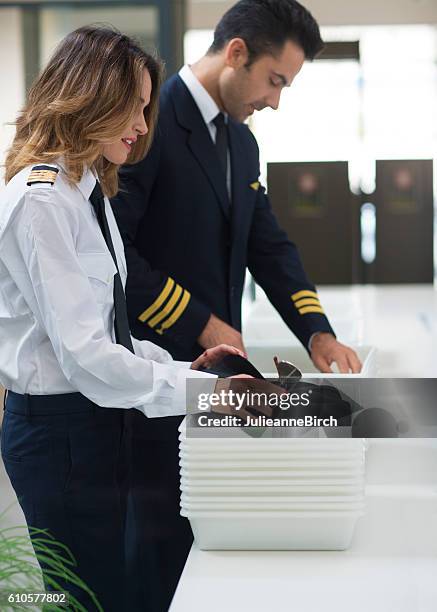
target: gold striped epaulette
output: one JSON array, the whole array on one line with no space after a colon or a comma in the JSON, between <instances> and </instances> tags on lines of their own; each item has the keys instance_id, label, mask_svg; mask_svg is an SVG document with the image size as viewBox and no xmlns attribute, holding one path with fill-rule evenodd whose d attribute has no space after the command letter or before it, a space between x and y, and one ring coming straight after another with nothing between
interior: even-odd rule
<instances>
[{"instance_id":1,"label":"gold striped epaulette","mask_svg":"<svg viewBox=\"0 0 437 612\"><path fill-rule=\"evenodd\" d=\"M298 311L300 315L303 315L312 313L325 314L323 310L317 294L316 292L309 290L301 290L291 295L291 298L294 305Z\"/></svg>"},{"instance_id":2,"label":"gold striped epaulette","mask_svg":"<svg viewBox=\"0 0 437 612\"><path fill-rule=\"evenodd\" d=\"M27 186L29 186L40 183L54 185L59 171L59 169L53 166L45 165L41 164L33 167L27 180Z\"/></svg>"},{"instance_id":3,"label":"gold striped epaulette","mask_svg":"<svg viewBox=\"0 0 437 612\"><path fill-rule=\"evenodd\" d=\"M146 323L156 332L161 335L168 329L176 323L184 312L191 298L191 294L174 281L171 277L168 277L166 284L156 299L138 318L141 322Z\"/></svg>"}]
</instances>

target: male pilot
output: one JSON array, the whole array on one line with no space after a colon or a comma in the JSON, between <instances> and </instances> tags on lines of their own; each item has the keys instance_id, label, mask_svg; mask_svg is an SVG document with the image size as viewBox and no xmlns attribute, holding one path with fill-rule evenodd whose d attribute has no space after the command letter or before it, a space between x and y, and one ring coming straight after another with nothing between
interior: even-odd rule
<instances>
[{"instance_id":1,"label":"male pilot","mask_svg":"<svg viewBox=\"0 0 437 612\"><path fill-rule=\"evenodd\" d=\"M191 66L185 66L165 83L161 93L159 122L152 148L143 162L121 169L121 191L112 204L125 245L128 268L127 298L132 334L165 347L177 359L192 360L205 348L226 342L244 350L241 332L241 302L246 267L322 372L328 372L334 360L342 371L358 372L361 365L354 351L338 342L325 315L316 290L306 276L297 249L277 223L263 186L259 183L259 155L256 140L244 122L253 112L269 107L277 110L283 88L291 85L306 59L312 60L323 48L318 25L309 12L295 0L241 0L224 15L214 31L214 41L206 55ZM177 417L150 420L138 413L134 434L135 442L136 516L142 523L138 535L144 572L154 572L156 607L152 609L149 597L147 610L166 610L193 538L187 521L179 516ZM156 473L156 496L142 494L141 473Z\"/></svg>"}]
</instances>

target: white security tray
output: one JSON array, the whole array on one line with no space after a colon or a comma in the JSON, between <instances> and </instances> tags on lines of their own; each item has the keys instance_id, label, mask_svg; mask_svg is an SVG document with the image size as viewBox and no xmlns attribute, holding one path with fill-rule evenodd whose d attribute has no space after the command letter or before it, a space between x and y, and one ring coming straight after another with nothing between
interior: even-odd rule
<instances>
[{"instance_id":1,"label":"white security tray","mask_svg":"<svg viewBox=\"0 0 437 612\"><path fill-rule=\"evenodd\" d=\"M345 550L350 546L358 518L363 515L363 512L264 512L248 514L244 512L191 512L183 509L180 514L189 518L197 546L202 550Z\"/></svg>"},{"instance_id":2,"label":"white security tray","mask_svg":"<svg viewBox=\"0 0 437 612\"><path fill-rule=\"evenodd\" d=\"M259 459L274 460L289 460L293 461L306 460L348 460L365 459L365 454L364 449L351 450L332 452L313 449L301 450L267 449L261 449L254 452L250 449L235 449L219 448L201 449L203 450L194 449L184 443L180 443L180 457L188 459L199 460L224 460L228 461L235 460Z\"/></svg>"},{"instance_id":3,"label":"white security tray","mask_svg":"<svg viewBox=\"0 0 437 612\"><path fill-rule=\"evenodd\" d=\"M360 511L364 509L364 502L350 503L300 503L278 502L258 502L257 504L241 503L234 503L228 502L224 503L214 502L209 503L185 501L181 503L181 508L189 511L240 511L249 514L253 512L268 511L315 511L320 512L331 511Z\"/></svg>"},{"instance_id":4,"label":"white security tray","mask_svg":"<svg viewBox=\"0 0 437 612\"><path fill-rule=\"evenodd\" d=\"M292 482L300 478L338 478L359 479L364 477L364 469L361 467L341 470L313 468L303 469L298 470L290 468L280 469L276 468L236 470L222 470L219 466L214 469L188 469L182 464L180 474L191 479L251 479L282 478L287 479Z\"/></svg>"},{"instance_id":5,"label":"white security tray","mask_svg":"<svg viewBox=\"0 0 437 612\"><path fill-rule=\"evenodd\" d=\"M248 495L257 495L261 496L280 495L303 495L307 496L314 495L318 496L329 495L355 495L362 494L364 490L364 481L351 481L353 484L304 484L293 484L283 480L261 481L254 483L250 483L238 481L229 482L223 481L194 481L188 479L182 478L180 488L192 496L221 495L231 496Z\"/></svg>"}]
</instances>

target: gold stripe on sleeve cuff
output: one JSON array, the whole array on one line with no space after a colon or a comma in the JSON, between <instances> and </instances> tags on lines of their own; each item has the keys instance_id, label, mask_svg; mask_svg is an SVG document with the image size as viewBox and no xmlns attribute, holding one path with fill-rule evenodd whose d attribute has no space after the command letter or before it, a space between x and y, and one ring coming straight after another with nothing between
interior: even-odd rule
<instances>
[{"instance_id":1,"label":"gold stripe on sleeve cuff","mask_svg":"<svg viewBox=\"0 0 437 612\"><path fill-rule=\"evenodd\" d=\"M170 315L179 300L181 296L183 291L181 286L177 284L169 300L160 311L153 318L148 321L148 325L153 328L165 318Z\"/></svg>"},{"instance_id":2,"label":"gold stripe on sleeve cuff","mask_svg":"<svg viewBox=\"0 0 437 612\"><path fill-rule=\"evenodd\" d=\"M308 297L317 298L318 300L318 296L316 292L309 290L301 290L294 294L292 294L291 299L295 302L301 298Z\"/></svg>"},{"instance_id":3,"label":"gold stripe on sleeve cuff","mask_svg":"<svg viewBox=\"0 0 437 612\"><path fill-rule=\"evenodd\" d=\"M321 307L311 306L307 306L300 309L299 308L299 313L302 315L306 314L313 313L325 314L322 308Z\"/></svg>"},{"instance_id":4,"label":"gold stripe on sleeve cuff","mask_svg":"<svg viewBox=\"0 0 437 612\"><path fill-rule=\"evenodd\" d=\"M311 305L320 307L321 305L319 300L315 298L305 298L295 302L295 304L296 308L300 309L301 307Z\"/></svg>"},{"instance_id":5,"label":"gold stripe on sleeve cuff","mask_svg":"<svg viewBox=\"0 0 437 612\"><path fill-rule=\"evenodd\" d=\"M152 305L141 314L138 318L143 323L147 321L162 305L165 301L169 295L175 284L175 281L170 277L169 277L163 289L158 297Z\"/></svg>"},{"instance_id":6,"label":"gold stripe on sleeve cuff","mask_svg":"<svg viewBox=\"0 0 437 612\"><path fill-rule=\"evenodd\" d=\"M165 321L163 323L160 328L155 330L158 334L162 335L165 330L168 329L177 322L177 320L181 317L187 306L189 302L191 295L187 290L184 290L183 296L179 304L170 317Z\"/></svg>"}]
</instances>

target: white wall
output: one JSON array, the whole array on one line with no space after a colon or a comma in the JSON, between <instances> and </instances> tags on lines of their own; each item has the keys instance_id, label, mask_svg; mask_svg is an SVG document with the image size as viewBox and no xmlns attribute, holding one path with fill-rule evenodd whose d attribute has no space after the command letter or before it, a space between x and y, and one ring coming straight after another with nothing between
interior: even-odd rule
<instances>
[{"instance_id":1,"label":"white wall","mask_svg":"<svg viewBox=\"0 0 437 612\"><path fill-rule=\"evenodd\" d=\"M310 10L321 25L361 25L394 24L428 24L437 23L437 0L300 0ZM187 29L204 29L213 28L222 15L235 2L227 0L187 0L187 16L188 20Z\"/></svg>"},{"instance_id":2,"label":"white wall","mask_svg":"<svg viewBox=\"0 0 437 612\"><path fill-rule=\"evenodd\" d=\"M6 150L9 146L15 132L15 127L4 124L15 121L18 109L24 104L24 85L21 26L19 9L11 8L0 8L0 58L2 58L0 77L1 102L0 107L0 164L3 164ZM0 167L0 176L3 180L4 168Z\"/></svg>"}]
</instances>

